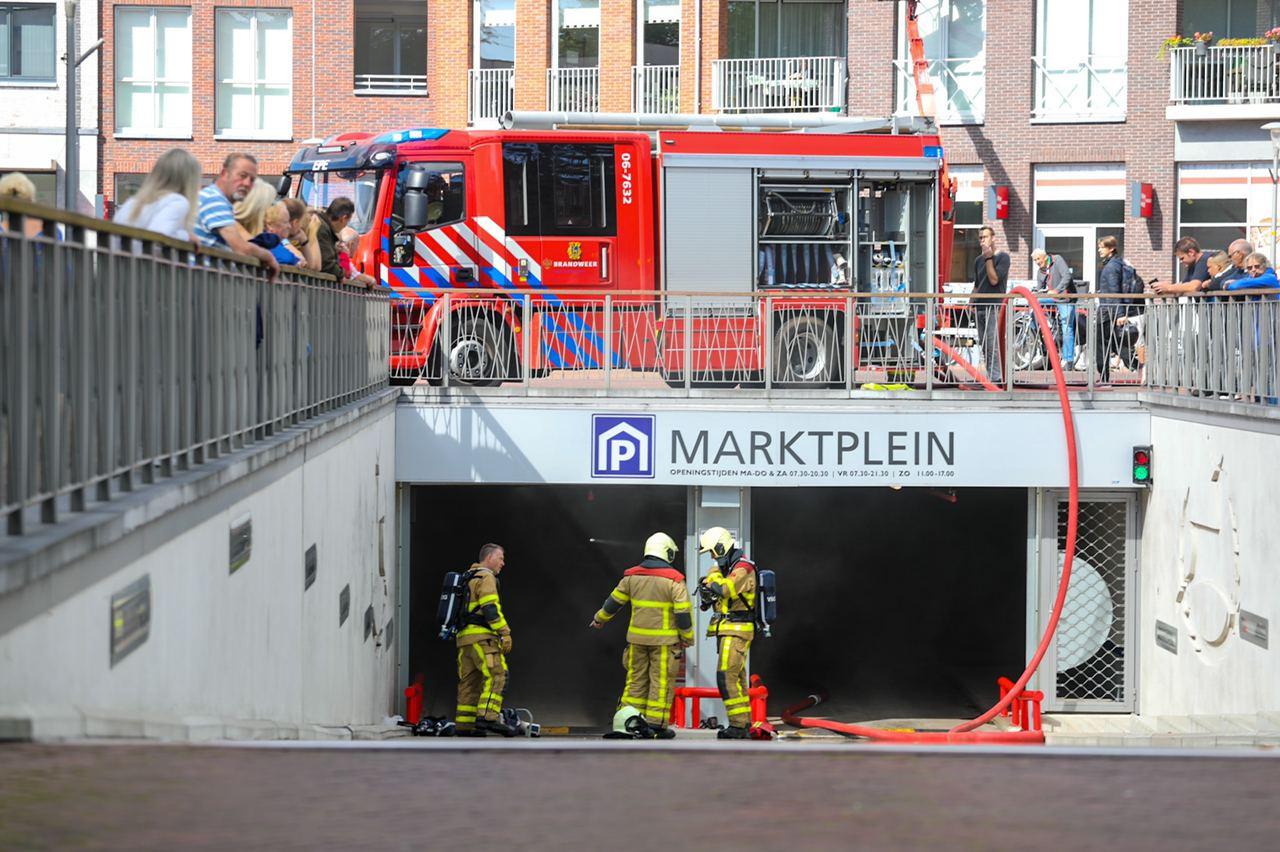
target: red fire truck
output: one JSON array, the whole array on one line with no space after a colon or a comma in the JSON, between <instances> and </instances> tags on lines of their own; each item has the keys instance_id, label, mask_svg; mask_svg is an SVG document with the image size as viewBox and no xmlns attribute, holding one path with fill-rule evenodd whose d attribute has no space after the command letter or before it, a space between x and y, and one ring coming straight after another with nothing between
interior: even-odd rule
<instances>
[{"instance_id":1,"label":"red fire truck","mask_svg":"<svg viewBox=\"0 0 1280 852\"><path fill-rule=\"evenodd\" d=\"M362 234L354 262L400 298L393 309L392 373L405 381L425 377L483 384L559 369L611 368L659 372L671 382L684 382L687 357L694 377L735 381L762 377L772 360L774 381L841 382L847 365L869 358L878 346L901 346L915 321L908 294L938 290L940 272L949 266L951 198L943 186L943 154L937 133L904 132L886 121L881 132L863 132L874 123L839 117L703 116L682 118L724 124L810 123L804 132L669 130L638 132L584 129L472 130L419 129L383 134L345 134L299 152L291 166L303 198L316 207L344 195L356 202L353 226ZM851 293L881 294L875 327L845 314ZM609 123L626 117L576 115L569 121ZM671 298L673 293L698 293L700 300ZM766 314L759 294L774 294Z\"/></svg>"}]
</instances>

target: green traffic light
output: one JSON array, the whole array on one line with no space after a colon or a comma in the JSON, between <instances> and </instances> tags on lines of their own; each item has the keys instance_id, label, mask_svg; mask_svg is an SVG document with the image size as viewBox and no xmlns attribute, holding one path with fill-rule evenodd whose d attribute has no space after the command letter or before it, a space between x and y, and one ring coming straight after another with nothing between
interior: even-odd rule
<instances>
[{"instance_id":1,"label":"green traffic light","mask_svg":"<svg viewBox=\"0 0 1280 852\"><path fill-rule=\"evenodd\" d=\"M1148 467L1139 465L1134 467L1133 472L1133 479L1137 482L1145 482L1149 477L1149 471Z\"/></svg>"}]
</instances>

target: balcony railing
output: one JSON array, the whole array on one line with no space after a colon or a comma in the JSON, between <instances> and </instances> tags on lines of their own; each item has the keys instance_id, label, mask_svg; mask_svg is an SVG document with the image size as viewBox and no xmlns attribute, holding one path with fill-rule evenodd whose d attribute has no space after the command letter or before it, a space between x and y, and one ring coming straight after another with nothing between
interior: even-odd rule
<instances>
[{"instance_id":1,"label":"balcony railing","mask_svg":"<svg viewBox=\"0 0 1280 852\"><path fill-rule=\"evenodd\" d=\"M328 276L286 267L270 282L254 259L196 247L158 234L10 199L0 199L9 229L0 231L0 511L6 523L0 534L21 535L38 523L52 524L135 489L171 477L387 387L391 311L384 291L374 293L340 284ZM27 224L37 223L38 235L23 236Z\"/></svg>"},{"instance_id":2,"label":"balcony railing","mask_svg":"<svg viewBox=\"0 0 1280 852\"><path fill-rule=\"evenodd\" d=\"M1089 55L1077 57L1033 57L1036 83L1033 119L1062 122L1119 121L1125 119L1127 104L1127 58L1122 56Z\"/></svg>"},{"instance_id":3,"label":"balcony railing","mask_svg":"<svg viewBox=\"0 0 1280 852\"><path fill-rule=\"evenodd\" d=\"M930 60L929 75L934 86L939 123L947 124L971 124L983 122L985 107L985 57ZM893 63L897 71L897 114L914 116L917 112L915 85L910 60L898 60Z\"/></svg>"},{"instance_id":4,"label":"balcony railing","mask_svg":"<svg viewBox=\"0 0 1280 852\"><path fill-rule=\"evenodd\" d=\"M679 65L648 65L646 66L633 66L632 111L644 114L671 114L680 112Z\"/></svg>"},{"instance_id":5,"label":"balcony railing","mask_svg":"<svg viewBox=\"0 0 1280 852\"><path fill-rule=\"evenodd\" d=\"M548 68L548 106L551 111L576 112L599 112L599 71L598 67L583 67L579 68Z\"/></svg>"},{"instance_id":6,"label":"balcony railing","mask_svg":"<svg viewBox=\"0 0 1280 852\"><path fill-rule=\"evenodd\" d=\"M847 105L847 71L844 57L810 57L735 59L713 61L713 108L721 112L814 111L843 111Z\"/></svg>"},{"instance_id":7,"label":"balcony railing","mask_svg":"<svg viewBox=\"0 0 1280 852\"><path fill-rule=\"evenodd\" d=\"M356 74L354 80L354 94L361 95L421 96L427 94L427 75L381 74Z\"/></svg>"},{"instance_id":8,"label":"balcony railing","mask_svg":"<svg viewBox=\"0 0 1280 852\"><path fill-rule=\"evenodd\" d=\"M1193 47L1171 48L1170 99L1174 105L1195 106L1280 103L1280 57L1271 45L1259 46L1244 46L1212 47L1202 50Z\"/></svg>"},{"instance_id":9,"label":"balcony railing","mask_svg":"<svg viewBox=\"0 0 1280 852\"><path fill-rule=\"evenodd\" d=\"M514 107L514 68L489 68L487 69L471 69L469 76L469 119L471 124L486 122L492 123Z\"/></svg>"}]
</instances>

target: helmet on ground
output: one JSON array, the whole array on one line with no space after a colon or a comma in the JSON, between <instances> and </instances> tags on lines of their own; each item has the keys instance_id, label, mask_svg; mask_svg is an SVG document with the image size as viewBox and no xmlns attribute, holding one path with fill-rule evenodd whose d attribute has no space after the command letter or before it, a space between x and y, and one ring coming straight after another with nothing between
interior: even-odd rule
<instances>
[{"instance_id":1,"label":"helmet on ground","mask_svg":"<svg viewBox=\"0 0 1280 852\"><path fill-rule=\"evenodd\" d=\"M670 563L674 560L675 555L678 551L678 547L670 536L662 532L656 532L646 540L644 547L644 557L656 557Z\"/></svg>"},{"instance_id":2,"label":"helmet on ground","mask_svg":"<svg viewBox=\"0 0 1280 852\"><path fill-rule=\"evenodd\" d=\"M723 527L716 526L708 529L701 534L699 541L699 552L711 554L714 559L721 559L735 547L735 542L731 533Z\"/></svg>"},{"instance_id":3,"label":"helmet on ground","mask_svg":"<svg viewBox=\"0 0 1280 852\"><path fill-rule=\"evenodd\" d=\"M637 734L644 723L644 718L638 709L633 706L627 705L620 708L615 714L613 721L613 732L632 735Z\"/></svg>"}]
</instances>

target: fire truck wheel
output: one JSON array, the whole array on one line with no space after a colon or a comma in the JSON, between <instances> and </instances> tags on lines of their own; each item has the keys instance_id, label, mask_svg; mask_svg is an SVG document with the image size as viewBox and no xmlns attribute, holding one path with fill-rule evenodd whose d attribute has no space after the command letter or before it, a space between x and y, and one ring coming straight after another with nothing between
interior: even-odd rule
<instances>
[{"instance_id":1,"label":"fire truck wheel","mask_svg":"<svg viewBox=\"0 0 1280 852\"><path fill-rule=\"evenodd\" d=\"M476 387L490 387L498 385L504 377L506 360L509 347L503 344L508 338L503 329L483 318L477 317L460 321L453 335L446 361L451 381Z\"/></svg>"},{"instance_id":2,"label":"fire truck wheel","mask_svg":"<svg viewBox=\"0 0 1280 852\"><path fill-rule=\"evenodd\" d=\"M843 381L840 346L835 330L828 324L815 317L801 316L787 319L781 323L775 333L772 358L774 384L781 386L805 386L809 387L837 384Z\"/></svg>"}]
</instances>

